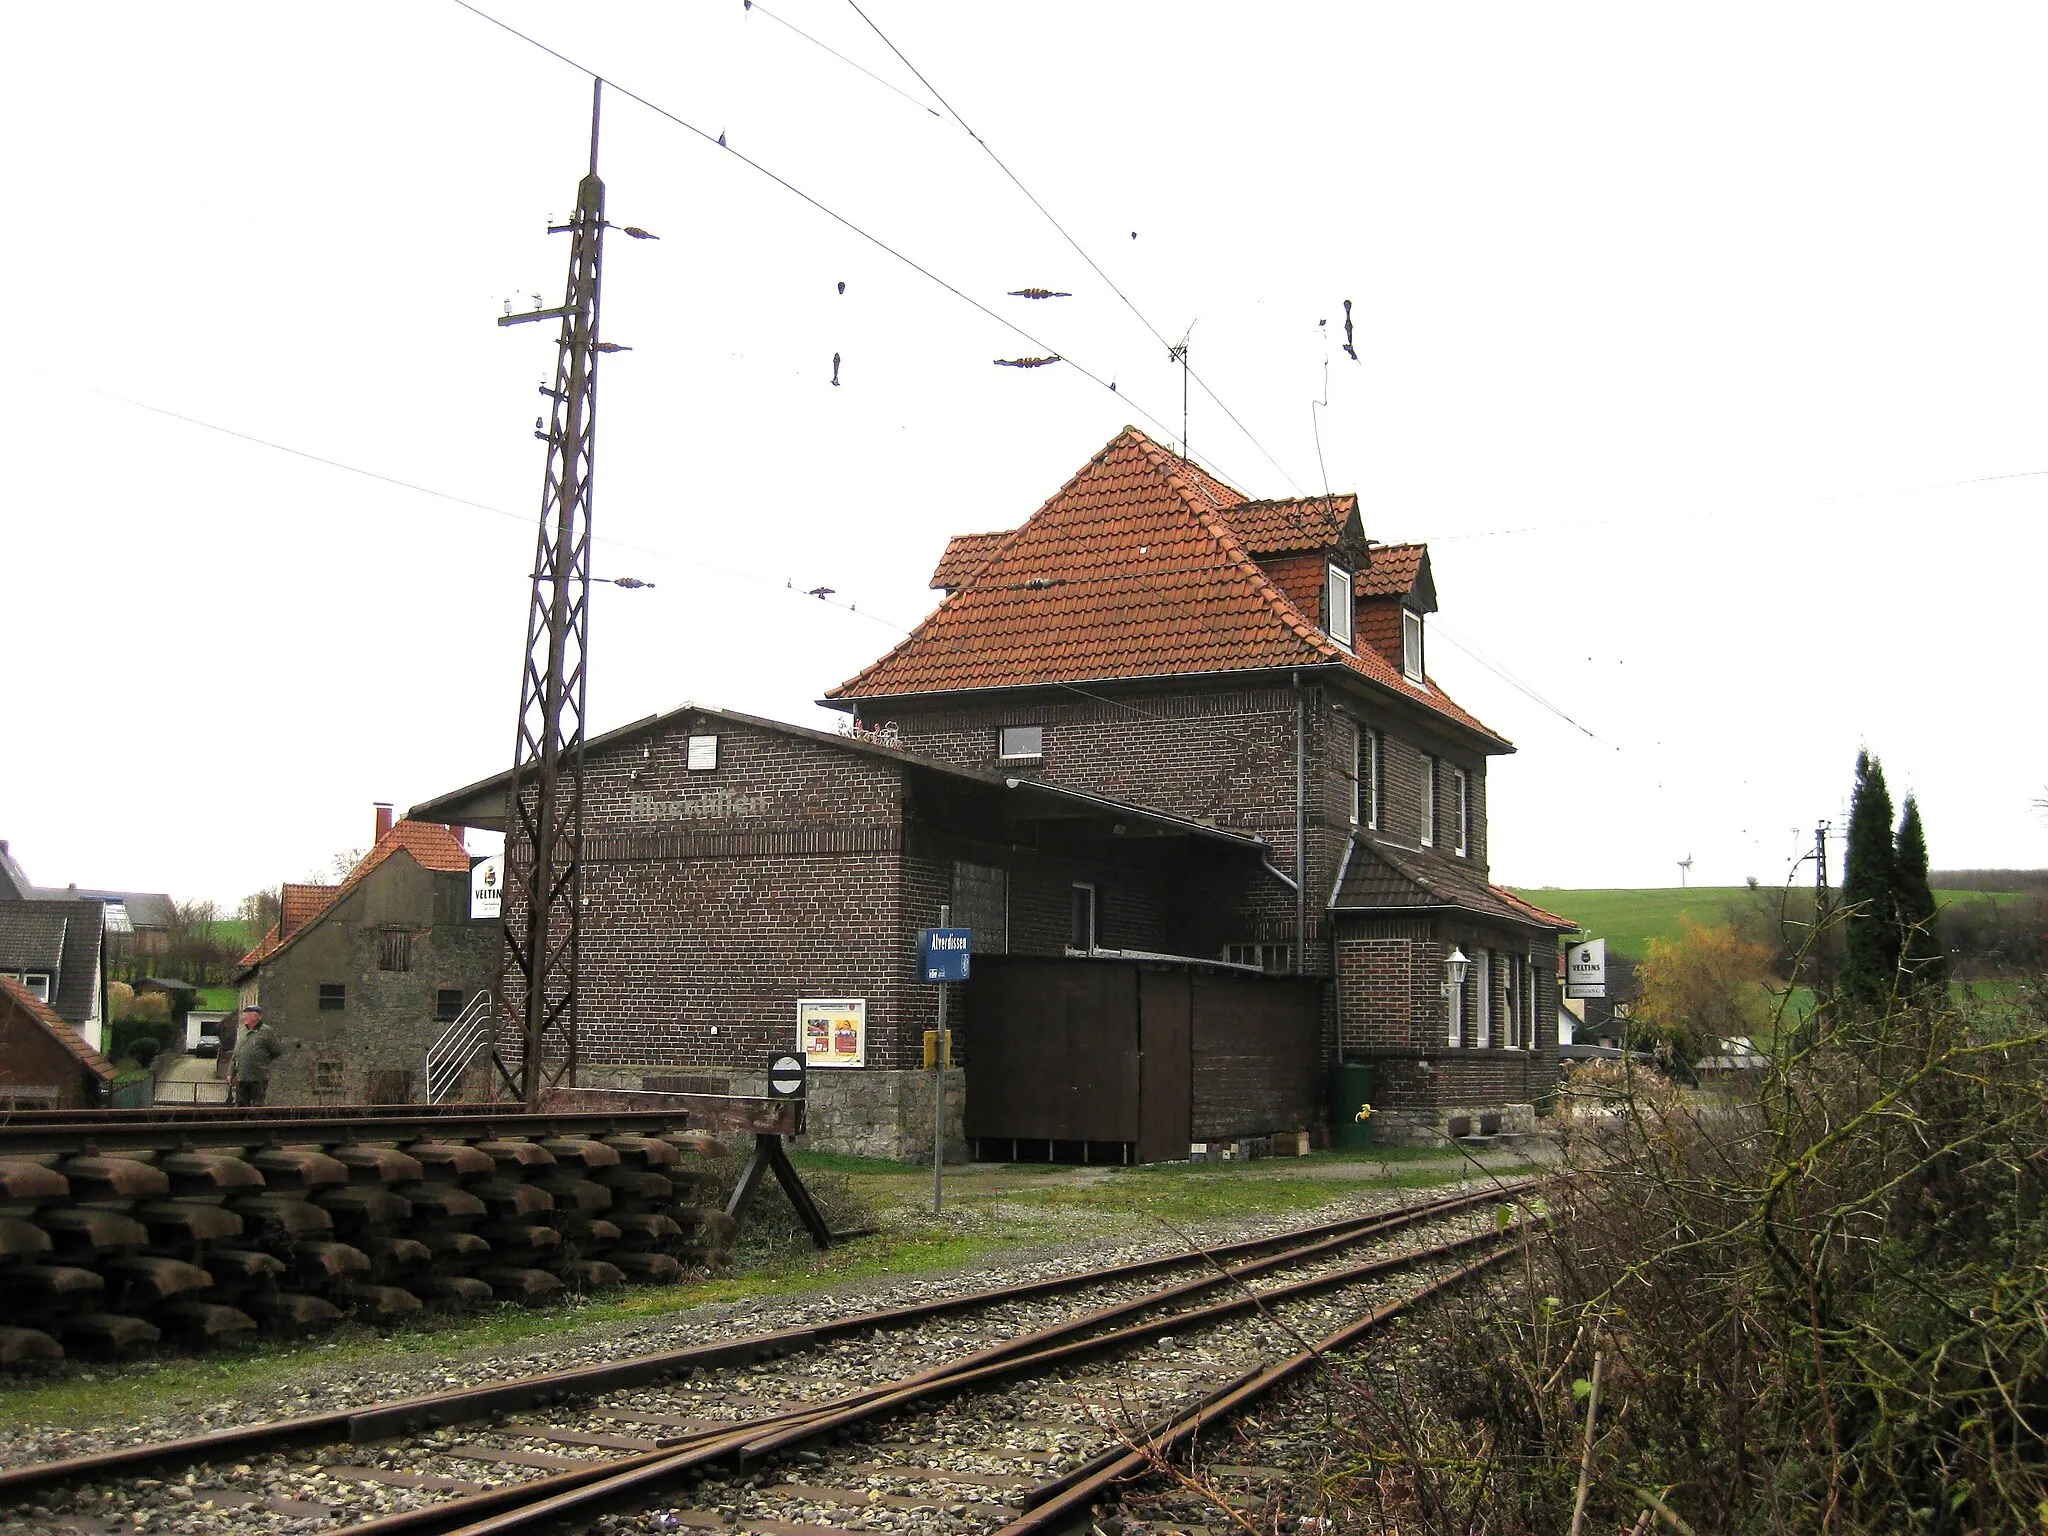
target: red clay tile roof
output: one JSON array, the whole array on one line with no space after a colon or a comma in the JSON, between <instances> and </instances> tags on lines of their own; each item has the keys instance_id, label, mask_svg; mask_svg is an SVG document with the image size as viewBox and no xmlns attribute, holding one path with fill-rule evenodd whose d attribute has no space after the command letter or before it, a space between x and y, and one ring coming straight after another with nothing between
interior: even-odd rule
<instances>
[{"instance_id":1,"label":"red clay tile roof","mask_svg":"<svg viewBox=\"0 0 2048 1536\"><path fill-rule=\"evenodd\" d=\"M1506 747L1507 741L1432 687L1408 682L1388 660L1367 648L1354 655L1336 644L1269 579L1217 512L1244 502L1239 494L1128 426L1018 529L903 642L827 696L847 700L963 690L1320 665L1340 666Z\"/></svg>"},{"instance_id":2,"label":"red clay tile roof","mask_svg":"<svg viewBox=\"0 0 2048 1536\"><path fill-rule=\"evenodd\" d=\"M1358 498L1354 493L1263 501L1240 501L1221 510L1221 519L1242 545L1255 556L1326 549L1337 545L1357 511Z\"/></svg>"},{"instance_id":3,"label":"red clay tile roof","mask_svg":"<svg viewBox=\"0 0 2048 1536\"><path fill-rule=\"evenodd\" d=\"M1417 543L1375 546L1371 551L1369 567L1358 573L1353 584L1358 597L1397 597L1409 595L1427 563L1427 544Z\"/></svg>"},{"instance_id":4,"label":"red clay tile roof","mask_svg":"<svg viewBox=\"0 0 2048 1536\"><path fill-rule=\"evenodd\" d=\"M1527 901L1506 888L1495 886L1488 886L1491 892L1506 903L1527 913L1533 920L1562 931L1577 931L1580 925L1572 920L1550 912Z\"/></svg>"},{"instance_id":5,"label":"red clay tile roof","mask_svg":"<svg viewBox=\"0 0 2048 1536\"><path fill-rule=\"evenodd\" d=\"M285 884L282 895L283 933L274 925L259 943L241 958L244 971L267 961L288 946L366 878L378 866L402 848L424 868L442 872L467 872L470 862L458 831L444 825L407 819L397 823L382 836L339 886Z\"/></svg>"},{"instance_id":6,"label":"red clay tile roof","mask_svg":"<svg viewBox=\"0 0 2048 1536\"><path fill-rule=\"evenodd\" d=\"M118 1069L103 1055L87 1043L76 1029L65 1023L56 1013L22 985L0 975L0 1004L11 1004L15 1010L25 1014L54 1038L85 1067L103 1080L111 1080L118 1075Z\"/></svg>"},{"instance_id":7,"label":"red clay tile roof","mask_svg":"<svg viewBox=\"0 0 2048 1536\"><path fill-rule=\"evenodd\" d=\"M1002 542L1010 536L1010 531L954 535L950 540L928 584L933 590L949 590L962 586L991 559Z\"/></svg>"}]
</instances>

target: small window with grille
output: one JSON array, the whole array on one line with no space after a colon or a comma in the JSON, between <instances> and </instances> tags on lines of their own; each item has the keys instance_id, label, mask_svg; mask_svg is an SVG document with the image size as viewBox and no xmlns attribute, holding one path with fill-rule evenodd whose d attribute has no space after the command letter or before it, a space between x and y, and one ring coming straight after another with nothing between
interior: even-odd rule
<instances>
[{"instance_id":1,"label":"small window with grille","mask_svg":"<svg viewBox=\"0 0 2048 1536\"><path fill-rule=\"evenodd\" d=\"M342 983L320 983L318 987L317 1006L320 1011L343 1011L346 1006L346 985Z\"/></svg>"},{"instance_id":2,"label":"small window with grille","mask_svg":"<svg viewBox=\"0 0 2048 1536\"><path fill-rule=\"evenodd\" d=\"M434 1018L438 1022L452 1022L459 1018L463 1010L466 995L462 988L440 988L436 990Z\"/></svg>"},{"instance_id":3,"label":"small window with grille","mask_svg":"<svg viewBox=\"0 0 2048 1536\"><path fill-rule=\"evenodd\" d=\"M315 1092L340 1092L344 1087L343 1062L338 1059L318 1059L312 1065L312 1087Z\"/></svg>"},{"instance_id":4,"label":"small window with grille","mask_svg":"<svg viewBox=\"0 0 2048 1536\"><path fill-rule=\"evenodd\" d=\"M380 970L391 972L405 972L410 970L411 930L403 928L384 928L379 933L378 964Z\"/></svg>"}]
</instances>

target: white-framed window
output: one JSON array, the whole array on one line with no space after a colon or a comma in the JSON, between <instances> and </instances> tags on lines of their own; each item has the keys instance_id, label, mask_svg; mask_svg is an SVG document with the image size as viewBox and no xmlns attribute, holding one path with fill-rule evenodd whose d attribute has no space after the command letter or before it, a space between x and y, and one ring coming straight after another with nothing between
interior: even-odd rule
<instances>
[{"instance_id":1,"label":"white-framed window","mask_svg":"<svg viewBox=\"0 0 2048 1536\"><path fill-rule=\"evenodd\" d=\"M0 971L0 976L4 976L19 983L40 1001L47 1004L50 1000L52 978L50 973L13 971Z\"/></svg>"},{"instance_id":2,"label":"white-framed window","mask_svg":"<svg viewBox=\"0 0 2048 1536\"><path fill-rule=\"evenodd\" d=\"M1465 994L1468 980L1461 980L1457 986L1447 987L1448 1015L1448 1046L1459 1049L1464 1043Z\"/></svg>"},{"instance_id":3,"label":"white-framed window","mask_svg":"<svg viewBox=\"0 0 2048 1536\"><path fill-rule=\"evenodd\" d=\"M1071 888L1071 911L1069 945L1070 951L1085 953L1093 952L1098 946L1097 889L1093 883L1075 882Z\"/></svg>"},{"instance_id":4,"label":"white-framed window","mask_svg":"<svg viewBox=\"0 0 2048 1536\"><path fill-rule=\"evenodd\" d=\"M1043 755L1043 738L1044 728L1040 725L1002 727L999 732L999 757L1004 761L1041 759Z\"/></svg>"},{"instance_id":5,"label":"white-framed window","mask_svg":"<svg viewBox=\"0 0 2048 1536\"><path fill-rule=\"evenodd\" d=\"M1425 753L1421 760L1420 842L1422 846L1434 846L1437 835L1437 759Z\"/></svg>"},{"instance_id":6,"label":"white-framed window","mask_svg":"<svg viewBox=\"0 0 2048 1536\"><path fill-rule=\"evenodd\" d=\"M1537 1002L1537 968L1533 959L1524 962L1523 973L1524 980L1523 1041L1524 1047L1532 1050L1537 1048L1539 1041Z\"/></svg>"},{"instance_id":7,"label":"white-framed window","mask_svg":"<svg viewBox=\"0 0 2048 1536\"><path fill-rule=\"evenodd\" d=\"M688 736L686 758L686 772L703 772L714 771L718 768L719 738L714 734Z\"/></svg>"},{"instance_id":8,"label":"white-framed window","mask_svg":"<svg viewBox=\"0 0 2048 1536\"><path fill-rule=\"evenodd\" d=\"M1365 772L1366 827L1376 830L1382 826L1382 799L1384 744L1383 734L1375 729L1368 729L1365 734L1364 768Z\"/></svg>"},{"instance_id":9,"label":"white-framed window","mask_svg":"<svg viewBox=\"0 0 2048 1536\"><path fill-rule=\"evenodd\" d=\"M1229 963L1256 966L1269 973L1290 973L1293 968L1293 946L1287 943L1252 942L1225 945L1223 949L1223 959Z\"/></svg>"},{"instance_id":10,"label":"white-framed window","mask_svg":"<svg viewBox=\"0 0 2048 1536\"><path fill-rule=\"evenodd\" d=\"M1468 777L1464 769L1452 768L1452 827L1454 852L1459 856L1467 856L1469 852L1469 820Z\"/></svg>"},{"instance_id":11,"label":"white-framed window","mask_svg":"<svg viewBox=\"0 0 2048 1536\"><path fill-rule=\"evenodd\" d=\"M1416 610L1404 608L1402 620L1402 671L1407 680L1420 683L1425 680L1424 635L1424 617Z\"/></svg>"},{"instance_id":12,"label":"white-framed window","mask_svg":"<svg viewBox=\"0 0 2048 1536\"><path fill-rule=\"evenodd\" d=\"M1474 959L1473 972L1477 979L1478 1007L1476 1044L1479 1049L1489 1049L1492 1044L1494 1004L1494 956L1491 950L1481 949Z\"/></svg>"},{"instance_id":13,"label":"white-framed window","mask_svg":"<svg viewBox=\"0 0 2048 1536\"><path fill-rule=\"evenodd\" d=\"M1506 958L1506 985L1504 990L1503 1045L1509 1049L1520 1049L1523 1044L1523 974L1526 962L1522 956L1509 954Z\"/></svg>"},{"instance_id":14,"label":"white-framed window","mask_svg":"<svg viewBox=\"0 0 2048 1536\"><path fill-rule=\"evenodd\" d=\"M1367 758L1369 751L1368 734L1364 728L1354 725L1352 729L1352 752L1349 821L1354 826L1362 824L1366 801Z\"/></svg>"},{"instance_id":15,"label":"white-framed window","mask_svg":"<svg viewBox=\"0 0 2048 1536\"><path fill-rule=\"evenodd\" d=\"M1348 649L1354 644L1354 589L1352 572L1333 562L1326 565L1325 614L1325 629L1332 639Z\"/></svg>"}]
</instances>

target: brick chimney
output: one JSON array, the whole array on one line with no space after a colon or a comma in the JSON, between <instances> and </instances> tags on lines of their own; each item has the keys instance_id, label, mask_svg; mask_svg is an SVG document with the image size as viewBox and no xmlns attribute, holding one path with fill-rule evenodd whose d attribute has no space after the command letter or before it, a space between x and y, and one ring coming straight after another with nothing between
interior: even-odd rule
<instances>
[{"instance_id":1,"label":"brick chimney","mask_svg":"<svg viewBox=\"0 0 2048 1536\"><path fill-rule=\"evenodd\" d=\"M462 825L448 824L447 829L456 842L457 846L463 848L466 854L465 829Z\"/></svg>"},{"instance_id":2,"label":"brick chimney","mask_svg":"<svg viewBox=\"0 0 2048 1536\"><path fill-rule=\"evenodd\" d=\"M393 823L393 807L390 803L379 802L375 804L375 836L373 841L379 841L391 830Z\"/></svg>"}]
</instances>

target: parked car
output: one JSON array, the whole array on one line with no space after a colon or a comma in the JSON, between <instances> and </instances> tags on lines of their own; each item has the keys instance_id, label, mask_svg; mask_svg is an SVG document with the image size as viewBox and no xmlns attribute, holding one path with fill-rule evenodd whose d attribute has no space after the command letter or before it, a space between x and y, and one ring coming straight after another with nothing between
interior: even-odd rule
<instances>
[{"instance_id":1,"label":"parked car","mask_svg":"<svg viewBox=\"0 0 2048 1536\"><path fill-rule=\"evenodd\" d=\"M217 1036L201 1035L194 1048L193 1054L200 1058L218 1058L221 1040Z\"/></svg>"}]
</instances>

